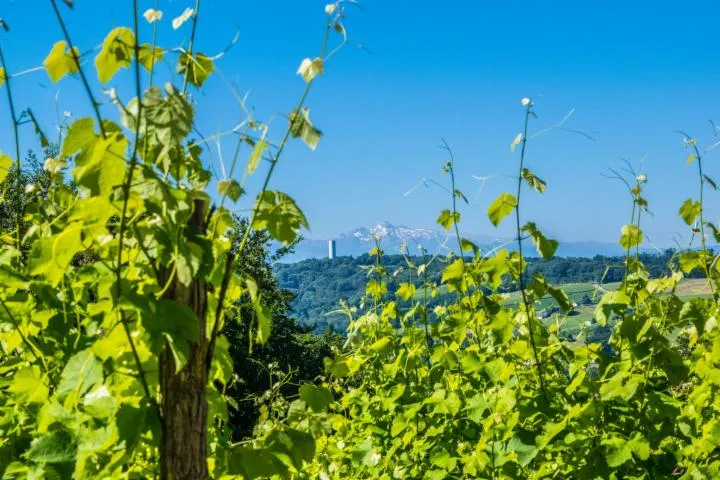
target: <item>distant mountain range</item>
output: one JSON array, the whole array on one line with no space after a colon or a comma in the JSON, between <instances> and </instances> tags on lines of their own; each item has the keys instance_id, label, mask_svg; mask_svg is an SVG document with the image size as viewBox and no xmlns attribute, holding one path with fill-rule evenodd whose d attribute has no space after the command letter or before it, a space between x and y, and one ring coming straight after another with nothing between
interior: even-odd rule
<instances>
[{"instance_id":1,"label":"distant mountain range","mask_svg":"<svg viewBox=\"0 0 720 480\"><path fill-rule=\"evenodd\" d=\"M458 251L457 241L453 235L438 230L413 228L393 225L386 221L368 228L362 227L343 234L335 238L337 256L359 256L367 253L375 246L375 238L379 238L381 247L387 254L399 254L403 249L412 255L419 255L421 245L430 253ZM564 257L592 257L596 255L615 256L624 254L619 244L590 241L582 242L561 242L556 255ZM328 239L303 239L296 248L294 253L282 259L285 264L312 258L328 258ZM510 239L499 238L483 235L464 235L485 251L499 247L513 250L517 248L516 243ZM537 256L535 248L528 242L523 244L523 253L529 256Z\"/></svg>"}]
</instances>

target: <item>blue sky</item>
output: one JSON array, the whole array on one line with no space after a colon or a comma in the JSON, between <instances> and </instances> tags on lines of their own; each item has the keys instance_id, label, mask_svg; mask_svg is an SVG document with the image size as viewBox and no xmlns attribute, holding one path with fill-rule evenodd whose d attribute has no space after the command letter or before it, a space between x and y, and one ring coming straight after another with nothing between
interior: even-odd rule
<instances>
[{"instance_id":1,"label":"blue sky","mask_svg":"<svg viewBox=\"0 0 720 480\"><path fill-rule=\"evenodd\" d=\"M349 46L329 61L308 100L312 120L326 135L314 153L298 142L289 148L271 185L292 195L304 210L313 228L309 236L323 238L384 220L415 227L432 227L440 210L450 201L439 188L420 188L407 196L403 195L424 178L447 182L439 171L447 155L438 147L443 137L454 150L459 186L474 203L464 208L462 229L469 233L511 236L511 221L495 230L486 219L485 209L498 193L512 189L518 158L508 147L522 127L521 97L533 97L539 117L530 124L535 131L553 124L575 109L566 126L592 135L597 141L555 130L530 141L526 165L549 184L544 196L526 191L524 217L561 240L616 241L620 226L629 220L631 203L621 184L600 175L611 167L621 169L623 157L638 165L642 158L649 181L646 195L654 215L644 220L644 230L659 245L669 245L674 235L688 236L676 213L684 198L697 196L696 169L686 164L688 153L675 129L689 131L705 147L720 139L714 136L709 120L720 120L720 66L716 58L720 12L715 2L520 2L362 0L362 9L348 8L347 28L351 39L370 51ZM302 58L317 55L325 21L324 1L294 0L249 2L206 0L201 2L197 49L211 55L223 50L239 28L239 41L216 65L245 94L260 120L293 109L304 83L295 73ZM0 14L12 28L0 38L11 72L38 66L61 34L47 2L39 0L5 1ZM53 86L43 71L13 79L18 108L32 107L49 133L55 129L57 111L84 117L89 111L78 81L70 77ZM76 0L75 12L62 7L75 43L84 51L97 46L114 25L131 25L130 1ZM198 127L206 135L233 127L243 118L223 81L212 77L198 98ZM166 14L160 25L160 44L172 47L188 40L189 25L173 32L170 20L195 2L188 0L159 0L159 8ZM0 105L0 149L13 151L4 93ZM707 192L706 208L711 221L720 219L720 193ZM130 76L126 72L110 81L124 99L131 98ZM720 147L705 158L706 173L720 178ZM30 128L23 130L23 149L33 147ZM474 176L492 176L481 192ZM270 135L280 137L284 123L276 120ZM149 41L151 30L144 22L141 41ZM141 10L154 6L152 1L140 1ZM99 93L100 87L88 63L87 68Z\"/></svg>"}]
</instances>

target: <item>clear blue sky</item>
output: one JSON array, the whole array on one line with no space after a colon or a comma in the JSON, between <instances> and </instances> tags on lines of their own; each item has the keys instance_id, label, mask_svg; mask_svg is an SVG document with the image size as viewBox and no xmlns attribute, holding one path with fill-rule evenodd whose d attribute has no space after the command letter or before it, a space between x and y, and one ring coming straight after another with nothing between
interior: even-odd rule
<instances>
[{"instance_id":1,"label":"clear blue sky","mask_svg":"<svg viewBox=\"0 0 720 480\"><path fill-rule=\"evenodd\" d=\"M501 191L512 189L517 158L507 148L522 126L521 97L534 97L539 118L531 124L534 131L555 123L574 107L575 113L566 126L592 134L597 142L557 130L529 142L528 166L549 183L545 196L528 193L524 216L558 239L616 241L620 226L629 220L630 201L620 184L600 176L609 167L621 168L623 156L637 164L643 156L649 181L646 194L655 216L645 220L645 231L660 245L669 245L672 235L688 233L676 213L684 198L697 196L696 168L685 163L688 153L675 129L687 130L707 146L715 141L709 120L720 120L720 64L717 59L720 10L716 2L569 2L394 1L362 0L362 9L349 8L347 26L352 40L363 44L371 53L350 46L331 59L309 98L312 120L326 134L315 153L298 143L287 151L272 186L289 192L307 213L314 237L327 237L383 220L415 227L431 227L448 200L438 188L422 189L403 195L424 177L444 182L439 170L446 156L437 146L444 137L455 151L459 185L475 203L463 211L463 231L510 237L510 223L495 231L485 218L486 205ZM302 90L304 82L294 74L301 59L317 53L324 23L324 1L296 0L250 2L202 0L197 49L211 55L223 50L239 27L239 42L217 65L248 97L260 119L291 110ZM47 1L38 0L4 1L0 13L12 30L0 36L11 72L38 66L61 34ZM52 85L43 71L14 79L18 108L33 107L48 133L55 129L56 110L87 116L88 105L75 78ZM83 52L98 45L112 26L131 25L130 1L76 0L75 12L62 8L75 41ZM226 86L216 77L209 81L199 102L198 125L205 135L234 126L242 117ZM158 1L164 13L159 41L166 46L177 46L189 36L189 25L174 33L169 22L194 2L187 0ZM3 91L0 103L0 149L13 151ZM720 147L705 158L706 173L720 178ZM708 191L706 204L710 220L718 221L720 194ZM129 76L123 73L111 82L125 99L130 99ZM496 175L479 194L474 176ZM23 149L32 147L30 128L25 128ZM143 21L142 41L149 41L150 29ZM275 138L281 136L282 120L271 130ZM153 6L153 1L141 1L141 10Z\"/></svg>"}]
</instances>

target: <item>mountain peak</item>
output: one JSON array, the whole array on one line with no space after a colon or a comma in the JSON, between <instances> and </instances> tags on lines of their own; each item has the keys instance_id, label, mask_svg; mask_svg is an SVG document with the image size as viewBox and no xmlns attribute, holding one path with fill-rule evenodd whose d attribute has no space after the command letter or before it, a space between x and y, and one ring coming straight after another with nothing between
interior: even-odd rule
<instances>
[{"instance_id":1,"label":"mountain peak","mask_svg":"<svg viewBox=\"0 0 720 480\"><path fill-rule=\"evenodd\" d=\"M356 256L368 253L374 246L377 237L381 247L387 254L397 254L403 252L417 253L420 246L424 247L427 252L444 253L457 250L456 241L444 231L395 225L386 220L368 227L360 227L335 237L337 256ZM561 242L558 254L564 256L590 257L597 254L614 255L622 252L616 244L608 244L600 242ZM295 261L307 258L327 258L328 239L305 239L295 248L295 253L288 256L284 261ZM506 243L506 239L498 238L485 235L464 235L464 237L477 244L482 250L487 251ZM530 247L525 253L534 256L534 249ZM515 247L514 241L506 247L512 251Z\"/></svg>"}]
</instances>

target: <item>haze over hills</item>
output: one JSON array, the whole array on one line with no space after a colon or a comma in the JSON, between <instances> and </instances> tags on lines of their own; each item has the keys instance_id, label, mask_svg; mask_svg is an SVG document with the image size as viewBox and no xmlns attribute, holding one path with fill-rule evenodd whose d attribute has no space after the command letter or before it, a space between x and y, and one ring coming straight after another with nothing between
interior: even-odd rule
<instances>
[{"instance_id":1,"label":"haze over hills","mask_svg":"<svg viewBox=\"0 0 720 480\"><path fill-rule=\"evenodd\" d=\"M457 251L457 241L453 235L439 230L414 228L394 225L388 222L383 222L369 227L359 227L336 237L336 256L359 256L367 253L375 246L375 238L379 239L380 245L386 254L397 254L402 252L404 247L411 255L421 255L421 245L430 253ZM560 245L555 255L565 257L592 257L596 255L615 256L624 253L618 244L591 241L579 242L564 242L560 240ZM294 252L282 259L285 264L312 258L326 258L328 254L328 239L316 239L306 238L299 243ZM512 239L470 234L465 236L485 251L501 247L513 250L518 247ZM536 252L533 246L527 241L527 247L522 247L526 256L535 256Z\"/></svg>"}]
</instances>

